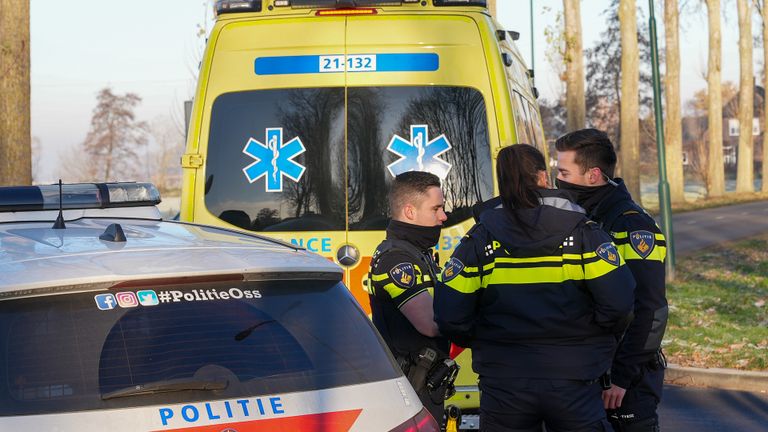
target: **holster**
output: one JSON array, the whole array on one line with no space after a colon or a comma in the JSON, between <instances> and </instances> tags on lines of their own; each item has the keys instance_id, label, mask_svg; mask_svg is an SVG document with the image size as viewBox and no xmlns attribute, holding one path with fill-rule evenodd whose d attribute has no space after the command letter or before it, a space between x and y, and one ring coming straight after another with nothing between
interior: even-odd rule
<instances>
[{"instance_id":1,"label":"holster","mask_svg":"<svg viewBox=\"0 0 768 432\"><path fill-rule=\"evenodd\" d=\"M454 360L447 358L440 358L437 351L431 348L425 347L419 353L415 361L402 357L397 358L400 365L412 386L417 393L427 391L433 399L436 397L441 401L451 397L455 392L453 384L458 373L459 367Z\"/></svg>"},{"instance_id":2,"label":"holster","mask_svg":"<svg viewBox=\"0 0 768 432\"><path fill-rule=\"evenodd\" d=\"M424 390L427 386L427 378L430 371L437 360L437 353L434 349L428 348L423 348L419 353L415 362L411 362L408 368L407 377L416 392L418 393Z\"/></svg>"}]
</instances>

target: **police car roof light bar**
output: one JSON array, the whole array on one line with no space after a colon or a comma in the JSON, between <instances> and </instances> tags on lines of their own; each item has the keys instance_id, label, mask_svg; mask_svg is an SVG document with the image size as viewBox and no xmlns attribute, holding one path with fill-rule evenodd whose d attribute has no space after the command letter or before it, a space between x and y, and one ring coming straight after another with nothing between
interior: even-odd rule
<instances>
[{"instance_id":1,"label":"police car roof light bar","mask_svg":"<svg viewBox=\"0 0 768 432\"><path fill-rule=\"evenodd\" d=\"M49 210L89 209L155 206L161 202L160 193L152 183L132 183L92 183L25 186L0 187L0 212L44 211Z\"/></svg>"}]
</instances>

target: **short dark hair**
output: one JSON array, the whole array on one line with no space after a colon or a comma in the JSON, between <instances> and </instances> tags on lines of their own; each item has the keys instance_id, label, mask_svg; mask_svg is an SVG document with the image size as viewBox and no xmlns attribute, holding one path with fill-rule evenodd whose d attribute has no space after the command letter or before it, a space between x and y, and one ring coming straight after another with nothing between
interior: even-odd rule
<instances>
[{"instance_id":1,"label":"short dark hair","mask_svg":"<svg viewBox=\"0 0 768 432\"><path fill-rule=\"evenodd\" d=\"M440 179L432 173L419 171L410 171L396 176L390 187L390 190L388 195L390 211L390 215L393 216L407 204L412 203L426 195L430 187L441 187Z\"/></svg>"},{"instance_id":2,"label":"short dark hair","mask_svg":"<svg viewBox=\"0 0 768 432\"><path fill-rule=\"evenodd\" d=\"M506 208L510 210L517 208L532 208L539 205L539 191L538 178L540 171L546 171L547 167L543 154L533 146L526 144L517 144L502 148L497 157L497 181L502 200Z\"/></svg>"},{"instance_id":3,"label":"short dark hair","mask_svg":"<svg viewBox=\"0 0 768 432\"><path fill-rule=\"evenodd\" d=\"M583 174L590 168L597 167L610 178L613 178L617 159L614 147L606 133L601 130L590 128L570 132L557 139L555 146L557 151L575 151L575 162L581 169Z\"/></svg>"}]
</instances>

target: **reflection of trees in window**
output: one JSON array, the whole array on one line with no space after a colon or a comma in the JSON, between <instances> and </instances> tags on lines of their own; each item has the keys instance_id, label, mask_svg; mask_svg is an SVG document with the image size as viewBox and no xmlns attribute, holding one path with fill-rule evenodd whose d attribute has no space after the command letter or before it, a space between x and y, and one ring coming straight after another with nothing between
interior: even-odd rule
<instances>
[{"instance_id":1,"label":"reflection of trees in window","mask_svg":"<svg viewBox=\"0 0 768 432\"><path fill-rule=\"evenodd\" d=\"M441 134L445 134L452 146L451 150L441 156L445 160L451 164L452 168L443 183L447 209L453 211L462 208L467 208L478 202L482 201L486 193L491 190L487 180L490 176L490 166L486 164L490 157L486 119L486 111L482 96L477 90L466 88L432 88L427 90L423 90L419 96L411 100L405 114L398 127L400 135L404 137L410 134L410 124L429 124L429 140L433 139ZM478 151L488 153L481 156Z\"/></svg>"},{"instance_id":2,"label":"reflection of trees in window","mask_svg":"<svg viewBox=\"0 0 768 432\"><path fill-rule=\"evenodd\" d=\"M298 217L314 211L328 218L344 220L344 194L339 184L334 184L332 176L333 167L341 164L333 150L343 148L343 143L332 143L332 132L334 120L340 117L339 110L343 110L343 91L339 89L301 89L289 91L286 103L280 104L278 116L284 128L284 136L299 136L306 147L306 152L298 158L307 168L299 182L290 181L284 184L283 200L294 209L293 216Z\"/></svg>"},{"instance_id":3,"label":"reflection of trees in window","mask_svg":"<svg viewBox=\"0 0 768 432\"><path fill-rule=\"evenodd\" d=\"M263 230L265 228L280 222L280 217L278 209L262 208L257 214L256 218L253 223L253 229L259 231Z\"/></svg>"},{"instance_id":4,"label":"reflection of trees in window","mask_svg":"<svg viewBox=\"0 0 768 432\"><path fill-rule=\"evenodd\" d=\"M387 143L381 141L381 115L384 109L378 89L359 88L350 91L348 95L347 107L348 125L348 180L347 184L350 221L366 221L379 216L386 216L387 209L385 176L387 172L383 165L382 154L385 148L380 145Z\"/></svg>"}]
</instances>

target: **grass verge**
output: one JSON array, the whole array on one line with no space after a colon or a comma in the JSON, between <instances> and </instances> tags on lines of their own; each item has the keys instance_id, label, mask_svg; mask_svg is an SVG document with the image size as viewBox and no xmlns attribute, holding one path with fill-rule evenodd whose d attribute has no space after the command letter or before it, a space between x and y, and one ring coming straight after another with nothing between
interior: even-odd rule
<instances>
[{"instance_id":1,"label":"grass verge","mask_svg":"<svg viewBox=\"0 0 768 432\"><path fill-rule=\"evenodd\" d=\"M667 285L667 294L670 305L670 317L663 345L669 361L683 366L702 367L715 367L761 371L768 371L768 234L749 240L713 247L691 256L681 258L678 262L676 272L677 280Z\"/></svg>"}]
</instances>

